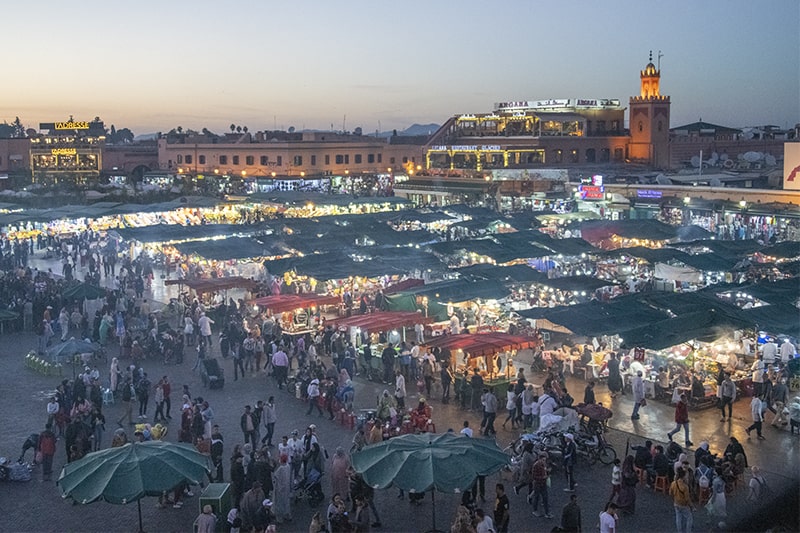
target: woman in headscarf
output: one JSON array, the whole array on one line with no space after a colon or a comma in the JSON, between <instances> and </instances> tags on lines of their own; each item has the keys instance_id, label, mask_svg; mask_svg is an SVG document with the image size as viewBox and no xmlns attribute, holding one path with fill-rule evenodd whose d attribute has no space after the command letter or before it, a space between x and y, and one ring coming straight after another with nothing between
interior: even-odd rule
<instances>
[{"instance_id":1,"label":"woman in headscarf","mask_svg":"<svg viewBox=\"0 0 800 533\"><path fill-rule=\"evenodd\" d=\"M118 358L114 357L110 365L110 374L109 378L110 386L112 393L116 393L117 389L119 374L119 365Z\"/></svg>"},{"instance_id":2,"label":"woman in headscarf","mask_svg":"<svg viewBox=\"0 0 800 533\"><path fill-rule=\"evenodd\" d=\"M608 362L608 380L607 382L608 388L611 393L612 398L614 398L623 390L623 383L620 371L620 363L615 353L611 352L609 361Z\"/></svg>"},{"instance_id":3,"label":"woman in headscarf","mask_svg":"<svg viewBox=\"0 0 800 533\"><path fill-rule=\"evenodd\" d=\"M387 420L392 418L392 412L396 413L397 404L395 399L385 388L378 402L377 418L381 420Z\"/></svg>"},{"instance_id":4,"label":"woman in headscarf","mask_svg":"<svg viewBox=\"0 0 800 533\"><path fill-rule=\"evenodd\" d=\"M337 447L331 462L331 479L332 493L339 493L345 501L349 498L349 481L348 470L351 465L350 459L341 446Z\"/></svg>"},{"instance_id":5,"label":"woman in headscarf","mask_svg":"<svg viewBox=\"0 0 800 533\"><path fill-rule=\"evenodd\" d=\"M70 319L69 314L66 307L62 307L59 316L58 321L61 332L61 341L63 342L67 340L69 333L69 323Z\"/></svg>"},{"instance_id":6,"label":"woman in headscarf","mask_svg":"<svg viewBox=\"0 0 800 533\"><path fill-rule=\"evenodd\" d=\"M288 463L288 457L285 453L280 456L280 463L273 473L273 482L274 488L273 497L273 506L272 510L279 524L285 521L291 521L292 517L291 510L291 479L292 477L291 468Z\"/></svg>"},{"instance_id":7,"label":"woman in headscarf","mask_svg":"<svg viewBox=\"0 0 800 533\"><path fill-rule=\"evenodd\" d=\"M634 455L628 455L625 459L622 466L620 491L618 496L617 505L625 514L633 514L635 511L636 495L635 487L638 482L638 476L634 467Z\"/></svg>"},{"instance_id":8,"label":"woman in headscarf","mask_svg":"<svg viewBox=\"0 0 800 533\"><path fill-rule=\"evenodd\" d=\"M536 397L533 384L529 383L526 387L522 394L522 411L524 428L534 428L533 423L533 409L536 402Z\"/></svg>"},{"instance_id":9,"label":"woman in headscarf","mask_svg":"<svg viewBox=\"0 0 800 533\"><path fill-rule=\"evenodd\" d=\"M340 390L345 387L347 381L351 379L351 377L348 373L348 372L345 368L341 368L338 375L338 386Z\"/></svg>"}]
</instances>

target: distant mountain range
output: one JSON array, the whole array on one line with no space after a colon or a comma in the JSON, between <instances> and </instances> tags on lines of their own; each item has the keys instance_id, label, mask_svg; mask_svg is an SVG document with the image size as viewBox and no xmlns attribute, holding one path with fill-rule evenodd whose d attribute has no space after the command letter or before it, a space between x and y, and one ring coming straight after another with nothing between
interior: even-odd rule
<instances>
[{"instance_id":1,"label":"distant mountain range","mask_svg":"<svg viewBox=\"0 0 800 533\"><path fill-rule=\"evenodd\" d=\"M396 132L400 136L414 136L431 135L438 130L440 126L437 124L432 123L428 124L414 124L404 130ZM391 137L394 131L385 131L378 134L379 137Z\"/></svg>"},{"instance_id":2,"label":"distant mountain range","mask_svg":"<svg viewBox=\"0 0 800 533\"><path fill-rule=\"evenodd\" d=\"M415 124L403 130L397 130L397 136L424 136L431 135L439 129L440 125L434 123L426 124ZM153 141L158 139L158 133L139 134L133 139L137 142L142 141ZM392 136L394 132L393 130L377 132L377 137L383 138L387 138ZM370 132L364 131L363 136L375 136L376 132ZM317 130L307 129L306 131L324 131L322 130Z\"/></svg>"}]
</instances>

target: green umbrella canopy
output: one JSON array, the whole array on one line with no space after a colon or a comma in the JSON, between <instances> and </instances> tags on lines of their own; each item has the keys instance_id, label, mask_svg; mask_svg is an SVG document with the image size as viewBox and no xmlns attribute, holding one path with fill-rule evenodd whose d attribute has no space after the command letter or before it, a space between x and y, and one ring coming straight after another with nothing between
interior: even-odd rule
<instances>
[{"instance_id":1,"label":"green umbrella canopy","mask_svg":"<svg viewBox=\"0 0 800 533\"><path fill-rule=\"evenodd\" d=\"M191 445L158 441L146 441L133 443L88 454L80 460L65 465L58 480L63 499L70 497L75 501L83 504L101 500L116 504L124 504L138 500L145 496L158 496L164 491L174 489L180 482L201 483L211 468L210 457L202 454Z\"/></svg>"},{"instance_id":2,"label":"green umbrella canopy","mask_svg":"<svg viewBox=\"0 0 800 533\"><path fill-rule=\"evenodd\" d=\"M63 290L62 297L67 300L76 299L74 300L94 299L101 298L106 296L106 289L98 286L87 283L79 283Z\"/></svg>"},{"instance_id":3,"label":"green umbrella canopy","mask_svg":"<svg viewBox=\"0 0 800 533\"><path fill-rule=\"evenodd\" d=\"M88 341L80 339L73 338L48 348L47 353L48 357L53 361L59 361L65 358L69 359L77 354L90 353L94 353L98 348L92 343Z\"/></svg>"},{"instance_id":4,"label":"green umbrella canopy","mask_svg":"<svg viewBox=\"0 0 800 533\"><path fill-rule=\"evenodd\" d=\"M470 487L478 475L490 475L509 463L509 456L503 453L493 440L472 438L460 434L446 433L441 435L429 434L411 434L399 436L367 447L352 456L354 470L362 474L366 483L375 488L386 488L392 485L409 492L420 493L432 489L447 493L462 492Z\"/></svg>"}]
</instances>

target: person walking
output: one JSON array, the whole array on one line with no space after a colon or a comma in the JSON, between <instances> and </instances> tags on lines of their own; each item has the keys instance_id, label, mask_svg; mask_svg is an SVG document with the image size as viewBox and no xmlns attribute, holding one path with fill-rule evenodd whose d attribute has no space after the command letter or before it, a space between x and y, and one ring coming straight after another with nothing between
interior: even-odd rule
<instances>
[{"instance_id":1,"label":"person walking","mask_svg":"<svg viewBox=\"0 0 800 533\"><path fill-rule=\"evenodd\" d=\"M689 533L692 531L693 519L692 512L694 510L689 486L687 482L687 471L682 468L678 468L676 474L676 479L670 484L669 493L673 500L673 504L675 512L676 527L677 533Z\"/></svg>"},{"instance_id":2,"label":"person walking","mask_svg":"<svg viewBox=\"0 0 800 533\"><path fill-rule=\"evenodd\" d=\"M147 419L147 409L149 398L151 384L145 372L137 385L136 390L137 398L139 402L139 419Z\"/></svg>"},{"instance_id":3,"label":"person walking","mask_svg":"<svg viewBox=\"0 0 800 533\"><path fill-rule=\"evenodd\" d=\"M307 410L306 415L310 415L312 410L316 406L319 416L323 416L323 412L319 404L320 390L320 384L319 379L314 378L309 384L307 388L307 393L309 405Z\"/></svg>"},{"instance_id":4,"label":"person walking","mask_svg":"<svg viewBox=\"0 0 800 533\"><path fill-rule=\"evenodd\" d=\"M453 379L453 374L451 369L449 363L446 363L441 365L440 375L442 387L442 396L441 400L443 404L449 403L450 395L450 390Z\"/></svg>"},{"instance_id":5,"label":"person walking","mask_svg":"<svg viewBox=\"0 0 800 533\"><path fill-rule=\"evenodd\" d=\"M533 491L533 482L532 473L534 464L536 460L533 454L533 445L530 441L526 441L523 446L523 452L519 463L516 484L514 487L515 494L519 494L519 490L526 485L528 489L527 492L529 497Z\"/></svg>"},{"instance_id":6,"label":"person walking","mask_svg":"<svg viewBox=\"0 0 800 533\"><path fill-rule=\"evenodd\" d=\"M509 530L510 506L510 502L508 497L505 493L504 486L502 483L496 483L496 495L494 513L494 522L497 533L507 533Z\"/></svg>"},{"instance_id":7,"label":"person walking","mask_svg":"<svg viewBox=\"0 0 800 533\"><path fill-rule=\"evenodd\" d=\"M616 513L617 507L613 502L607 503L604 511L599 516L599 533L617 533L617 528L616 526L618 518Z\"/></svg>"},{"instance_id":8,"label":"person walking","mask_svg":"<svg viewBox=\"0 0 800 533\"><path fill-rule=\"evenodd\" d=\"M577 457L577 448L574 439L574 435L570 433L564 433L565 443L563 450L563 461L568 487L563 490L566 492L573 492L576 485L574 478L574 467Z\"/></svg>"},{"instance_id":9,"label":"person walking","mask_svg":"<svg viewBox=\"0 0 800 533\"><path fill-rule=\"evenodd\" d=\"M200 316L197 322L199 333L201 338L201 342L205 342L210 350L211 344L211 339L212 335L211 326L215 322L206 316L205 312L201 312Z\"/></svg>"},{"instance_id":10,"label":"person walking","mask_svg":"<svg viewBox=\"0 0 800 533\"><path fill-rule=\"evenodd\" d=\"M779 427L779 425L787 425L788 421L785 418L784 409L788 399L788 389L786 385L786 378L781 378L775 385L772 393L775 409L775 413L772 420L771 425L775 427Z\"/></svg>"},{"instance_id":11,"label":"person walking","mask_svg":"<svg viewBox=\"0 0 800 533\"><path fill-rule=\"evenodd\" d=\"M609 360L607 364L608 374L607 385L613 400L623 389L623 383L620 371L620 363L615 353L611 352Z\"/></svg>"},{"instance_id":12,"label":"person walking","mask_svg":"<svg viewBox=\"0 0 800 533\"><path fill-rule=\"evenodd\" d=\"M532 503L534 509L532 514L536 517L544 517L550 519L554 517L550 512L548 493L548 488L547 484L549 475L547 464L547 453L542 451L533 466L532 474L533 482L533 493L528 495L528 501ZM538 512L538 505L540 498L543 505L544 515Z\"/></svg>"},{"instance_id":13,"label":"person walking","mask_svg":"<svg viewBox=\"0 0 800 533\"><path fill-rule=\"evenodd\" d=\"M571 494L569 503L564 506L562 510L561 525L561 531L567 533L580 533L582 529L581 510L578 504L576 494Z\"/></svg>"},{"instance_id":14,"label":"person walking","mask_svg":"<svg viewBox=\"0 0 800 533\"><path fill-rule=\"evenodd\" d=\"M753 396L750 407L751 407L751 415L754 423L745 429L749 439L752 430L755 429L757 432L757 438L760 440L765 440L765 438L762 434L762 425L764 417L764 413L763 402L759 396Z\"/></svg>"},{"instance_id":15,"label":"person walking","mask_svg":"<svg viewBox=\"0 0 800 533\"><path fill-rule=\"evenodd\" d=\"M262 415L265 427L267 432L265 436L262 440L262 444L266 444L269 448L273 446L272 440L273 438L275 425L277 421L276 407L274 401L274 396L269 396L266 406L264 404Z\"/></svg>"},{"instance_id":16,"label":"person walking","mask_svg":"<svg viewBox=\"0 0 800 533\"><path fill-rule=\"evenodd\" d=\"M52 423L48 422L45 427L44 431L39 434L37 450L41 455L42 473L42 481L50 481L52 476L53 458L56 452L56 444L57 440L52 428Z\"/></svg>"},{"instance_id":17,"label":"person walking","mask_svg":"<svg viewBox=\"0 0 800 533\"><path fill-rule=\"evenodd\" d=\"M405 377L400 368L395 371L395 397L399 411L402 412L405 410L406 384Z\"/></svg>"},{"instance_id":18,"label":"person walking","mask_svg":"<svg viewBox=\"0 0 800 533\"><path fill-rule=\"evenodd\" d=\"M496 416L498 405L498 401L496 397L489 388L484 388L484 392L481 401L483 405L484 416L481 425L482 434L486 436L495 435L496 431L494 427L494 423Z\"/></svg>"},{"instance_id":19,"label":"person walking","mask_svg":"<svg viewBox=\"0 0 800 533\"><path fill-rule=\"evenodd\" d=\"M685 444L687 448L693 445L689 437L689 425L688 406L686 394L684 393L680 395L680 400L676 405L674 418L676 425L674 429L667 433L668 438L671 442L674 434L678 433L683 426L685 437Z\"/></svg>"},{"instance_id":20,"label":"person walking","mask_svg":"<svg viewBox=\"0 0 800 533\"><path fill-rule=\"evenodd\" d=\"M720 385L719 408L722 414L721 422L726 420L725 411L726 406L728 412L727 419L732 421L732 404L736 397L736 386L731 379L730 374L726 372L723 381Z\"/></svg>"},{"instance_id":21,"label":"person walking","mask_svg":"<svg viewBox=\"0 0 800 533\"><path fill-rule=\"evenodd\" d=\"M507 398L506 407L508 413L507 417L503 423L503 429L505 429L508 422L511 421L511 430L516 429L516 420L517 396L514 390L514 384L509 383L506 393Z\"/></svg>"},{"instance_id":22,"label":"person walking","mask_svg":"<svg viewBox=\"0 0 800 533\"><path fill-rule=\"evenodd\" d=\"M257 423L251 409L251 405L246 405L243 413L240 418L240 427L243 434L243 440L245 444L250 443L254 449L258 448L255 436L255 430L257 426Z\"/></svg>"},{"instance_id":23,"label":"person walking","mask_svg":"<svg viewBox=\"0 0 800 533\"><path fill-rule=\"evenodd\" d=\"M643 377L642 379L643 374L640 369L632 381L632 388L634 403L633 411L631 417L632 420L637 420L640 418L639 414L639 410L645 401L645 395Z\"/></svg>"},{"instance_id":24,"label":"person walking","mask_svg":"<svg viewBox=\"0 0 800 533\"><path fill-rule=\"evenodd\" d=\"M127 419L132 426L134 423L132 416L133 403L133 399L136 393L131 381L130 377L126 377L122 385L121 397L123 404L123 416L116 422L121 429L123 426L122 422Z\"/></svg>"}]
</instances>

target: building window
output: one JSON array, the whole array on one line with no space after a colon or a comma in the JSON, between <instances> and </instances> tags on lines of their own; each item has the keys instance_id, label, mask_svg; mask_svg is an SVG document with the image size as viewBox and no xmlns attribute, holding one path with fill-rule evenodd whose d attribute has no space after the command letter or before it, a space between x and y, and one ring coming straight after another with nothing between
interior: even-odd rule
<instances>
[{"instance_id":1,"label":"building window","mask_svg":"<svg viewBox=\"0 0 800 533\"><path fill-rule=\"evenodd\" d=\"M563 153L561 149L556 149L552 151L553 159L553 163L562 163L563 161Z\"/></svg>"},{"instance_id":2,"label":"building window","mask_svg":"<svg viewBox=\"0 0 800 533\"><path fill-rule=\"evenodd\" d=\"M618 162L622 161L624 156L624 152L623 149L618 147L614 149L614 160Z\"/></svg>"},{"instance_id":3,"label":"building window","mask_svg":"<svg viewBox=\"0 0 800 533\"><path fill-rule=\"evenodd\" d=\"M606 125L605 121L599 119L596 123L596 129L598 134L602 134L605 133L606 129L605 127Z\"/></svg>"},{"instance_id":4,"label":"building window","mask_svg":"<svg viewBox=\"0 0 800 533\"><path fill-rule=\"evenodd\" d=\"M375 155L373 154L368 154L367 158L367 162L370 163L374 163L375 161Z\"/></svg>"},{"instance_id":5,"label":"building window","mask_svg":"<svg viewBox=\"0 0 800 533\"><path fill-rule=\"evenodd\" d=\"M380 153L378 154L377 155L377 161L379 164L382 163L382 154Z\"/></svg>"},{"instance_id":6,"label":"building window","mask_svg":"<svg viewBox=\"0 0 800 533\"><path fill-rule=\"evenodd\" d=\"M268 156L263 155L261 156L260 157L260 164L263 166L267 165L269 160Z\"/></svg>"},{"instance_id":7,"label":"building window","mask_svg":"<svg viewBox=\"0 0 800 533\"><path fill-rule=\"evenodd\" d=\"M302 156L299 156L297 155L293 157L293 165L296 166L302 166L303 164L303 160Z\"/></svg>"},{"instance_id":8,"label":"building window","mask_svg":"<svg viewBox=\"0 0 800 533\"><path fill-rule=\"evenodd\" d=\"M607 148L602 148L600 151L600 162L601 162L605 163L610 161L610 150Z\"/></svg>"},{"instance_id":9,"label":"building window","mask_svg":"<svg viewBox=\"0 0 800 533\"><path fill-rule=\"evenodd\" d=\"M326 154L324 158L324 164L326 165L330 165L330 155L328 154Z\"/></svg>"},{"instance_id":10,"label":"building window","mask_svg":"<svg viewBox=\"0 0 800 533\"><path fill-rule=\"evenodd\" d=\"M611 130L615 133L619 133L620 131L620 123L618 120L615 120L611 121Z\"/></svg>"},{"instance_id":11,"label":"building window","mask_svg":"<svg viewBox=\"0 0 800 533\"><path fill-rule=\"evenodd\" d=\"M249 155L245 158L246 161L246 165L250 166L254 165L254 160L255 162L254 156L250 155Z\"/></svg>"},{"instance_id":12,"label":"building window","mask_svg":"<svg viewBox=\"0 0 800 533\"><path fill-rule=\"evenodd\" d=\"M344 157L344 162L345 164L349 164L350 163L349 154L345 154Z\"/></svg>"},{"instance_id":13,"label":"building window","mask_svg":"<svg viewBox=\"0 0 800 533\"><path fill-rule=\"evenodd\" d=\"M177 154L176 157L176 163L178 164L182 164L183 162L183 157L181 154Z\"/></svg>"},{"instance_id":14,"label":"building window","mask_svg":"<svg viewBox=\"0 0 800 533\"><path fill-rule=\"evenodd\" d=\"M316 155L311 155L310 158L310 165L312 166L316 166Z\"/></svg>"},{"instance_id":15,"label":"building window","mask_svg":"<svg viewBox=\"0 0 800 533\"><path fill-rule=\"evenodd\" d=\"M335 157L335 163L338 164L344 164L344 156L340 154L337 154Z\"/></svg>"},{"instance_id":16,"label":"building window","mask_svg":"<svg viewBox=\"0 0 800 533\"><path fill-rule=\"evenodd\" d=\"M206 164L206 156L204 155L200 155L199 154L198 159L199 164L204 165Z\"/></svg>"},{"instance_id":17,"label":"building window","mask_svg":"<svg viewBox=\"0 0 800 533\"><path fill-rule=\"evenodd\" d=\"M233 157L232 155L232 164L235 165L239 165L240 163L240 159L238 155L234 155Z\"/></svg>"},{"instance_id":18,"label":"building window","mask_svg":"<svg viewBox=\"0 0 800 533\"><path fill-rule=\"evenodd\" d=\"M280 167L282 166L282 156L277 156L277 166Z\"/></svg>"},{"instance_id":19,"label":"building window","mask_svg":"<svg viewBox=\"0 0 800 533\"><path fill-rule=\"evenodd\" d=\"M657 131L660 132L661 132L663 128L662 121L658 121L657 127Z\"/></svg>"},{"instance_id":20,"label":"building window","mask_svg":"<svg viewBox=\"0 0 800 533\"><path fill-rule=\"evenodd\" d=\"M222 165L224 165L228 164L228 159L227 155L220 155L219 158L219 163Z\"/></svg>"},{"instance_id":21,"label":"building window","mask_svg":"<svg viewBox=\"0 0 800 533\"><path fill-rule=\"evenodd\" d=\"M587 164L588 163L594 163L596 160L596 153L595 149L591 148L587 149L585 155Z\"/></svg>"},{"instance_id":22,"label":"building window","mask_svg":"<svg viewBox=\"0 0 800 533\"><path fill-rule=\"evenodd\" d=\"M407 164L408 162L408 157L404 156L402 159L403 164Z\"/></svg>"},{"instance_id":23,"label":"building window","mask_svg":"<svg viewBox=\"0 0 800 533\"><path fill-rule=\"evenodd\" d=\"M643 125L642 121L639 121L638 124L638 131L641 132L643 131Z\"/></svg>"},{"instance_id":24,"label":"building window","mask_svg":"<svg viewBox=\"0 0 800 533\"><path fill-rule=\"evenodd\" d=\"M186 164L192 164L192 155L186 155L184 159Z\"/></svg>"},{"instance_id":25,"label":"building window","mask_svg":"<svg viewBox=\"0 0 800 533\"><path fill-rule=\"evenodd\" d=\"M354 159L355 164L361 164L362 162L362 155L360 154L355 154Z\"/></svg>"},{"instance_id":26,"label":"building window","mask_svg":"<svg viewBox=\"0 0 800 533\"><path fill-rule=\"evenodd\" d=\"M394 164L395 164L396 159L395 157L391 157L389 163L393 165Z\"/></svg>"}]
</instances>

